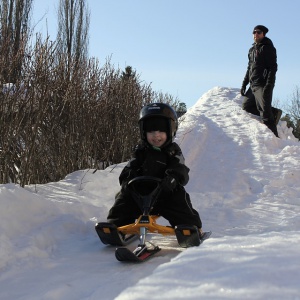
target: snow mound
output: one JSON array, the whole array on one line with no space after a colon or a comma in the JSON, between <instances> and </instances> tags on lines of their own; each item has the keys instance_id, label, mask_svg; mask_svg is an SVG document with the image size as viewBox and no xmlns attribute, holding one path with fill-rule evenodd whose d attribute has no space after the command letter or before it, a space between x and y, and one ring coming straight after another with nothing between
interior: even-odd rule
<instances>
[{"instance_id":1,"label":"snow mound","mask_svg":"<svg viewBox=\"0 0 300 300\"><path fill-rule=\"evenodd\" d=\"M147 298L156 299L299 299L299 287L300 265L299 261L300 243L299 231L300 225L300 168L299 164L300 150L299 143L283 121L278 124L279 140L254 116L247 113L241 109L242 99L237 88L215 87L203 95L180 120L176 141L180 144L190 171L190 180L186 188L190 195L194 206L200 213L204 229L213 231L211 238L198 247L186 249L179 248L174 237L154 236L151 240L163 249L151 260L143 264L122 264L114 258L114 248L101 244L94 230L95 222L106 220L107 213L114 201L114 195L119 190L118 177L126 163L111 166L105 170L81 170L68 175L64 180L43 185L34 185L23 188L13 184L0 185L0 299L63 300L102 299L134 300Z\"/></svg>"}]
</instances>

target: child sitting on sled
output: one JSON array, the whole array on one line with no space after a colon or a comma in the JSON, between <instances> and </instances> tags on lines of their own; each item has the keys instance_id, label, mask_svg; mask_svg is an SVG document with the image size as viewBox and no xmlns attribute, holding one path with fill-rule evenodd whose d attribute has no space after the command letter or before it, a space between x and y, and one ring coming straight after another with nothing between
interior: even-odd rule
<instances>
[{"instance_id":1,"label":"child sitting on sled","mask_svg":"<svg viewBox=\"0 0 300 300\"><path fill-rule=\"evenodd\" d=\"M182 224L194 225L198 227L202 236L202 223L199 214L192 206L189 195L186 191L184 187L188 182L189 178L189 169L184 163L184 158L179 145L173 142L178 126L178 122L176 113L169 105L162 103L153 103L143 107L140 113L139 125L141 138L141 142L136 148L131 159L122 171L119 177L119 181L121 185L121 190L116 196L115 202L110 210L107 218L109 222L115 224L117 227L133 223L141 214L141 210L131 195L128 185L129 181L138 176L150 176L162 179L161 183L162 190L151 212L152 215L159 215L167 219L172 227Z\"/></svg>"}]
</instances>

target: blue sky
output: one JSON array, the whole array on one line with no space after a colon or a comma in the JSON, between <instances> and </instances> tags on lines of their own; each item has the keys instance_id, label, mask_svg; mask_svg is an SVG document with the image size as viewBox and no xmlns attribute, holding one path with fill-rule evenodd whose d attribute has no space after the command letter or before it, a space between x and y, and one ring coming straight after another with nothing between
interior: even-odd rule
<instances>
[{"instance_id":1,"label":"blue sky","mask_svg":"<svg viewBox=\"0 0 300 300\"><path fill-rule=\"evenodd\" d=\"M273 42L277 50L278 62L278 70L273 99L281 107L287 103L295 90L296 86L300 86L300 61L299 57L300 43L299 33L300 25L299 13L300 9L300 2L295 0L269 0L254 2L239 0L122 0L87 0L91 14L89 34L89 56L98 58L102 65L109 56L114 65L123 69L128 65L132 66L146 83L151 83L153 89L176 96L190 108L207 91L216 86L236 88L240 88L247 66L247 53L253 41L252 31L255 25L262 24L269 28L268 36ZM35 0L32 21L36 30L46 35L47 29L50 36L55 40L57 29L57 14L58 0Z\"/></svg>"}]
</instances>

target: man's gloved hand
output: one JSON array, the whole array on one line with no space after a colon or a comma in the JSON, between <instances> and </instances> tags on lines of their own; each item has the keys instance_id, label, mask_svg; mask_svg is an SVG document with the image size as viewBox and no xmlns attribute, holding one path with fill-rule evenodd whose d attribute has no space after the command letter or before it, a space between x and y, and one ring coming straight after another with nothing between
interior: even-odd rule
<instances>
[{"instance_id":1,"label":"man's gloved hand","mask_svg":"<svg viewBox=\"0 0 300 300\"><path fill-rule=\"evenodd\" d=\"M263 90L263 94L264 96L268 96L272 93L274 86L275 85L269 84L268 83L264 86Z\"/></svg>"},{"instance_id":2,"label":"man's gloved hand","mask_svg":"<svg viewBox=\"0 0 300 300\"><path fill-rule=\"evenodd\" d=\"M172 191L176 188L177 184L177 182L175 178L169 175L167 175L162 181L162 188L167 191Z\"/></svg>"},{"instance_id":3,"label":"man's gloved hand","mask_svg":"<svg viewBox=\"0 0 300 300\"><path fill-rule=\"evenodd\" d=\"M242 86L241 90L240 91L241 95L244 96L245 96L246 92L246 86Z\"/></svg>"},{"instance_id":4,"label":"man's gloved hand","mask_svg":"<svg viewBox=\"0 0 300 300\"><path fill-rule=\"evenodd\" d=\"M125 192L127 191L128 187L128 182L130 181L126 180L123 180L121 186L122 191Z\"/></svg>"}]
</instances>

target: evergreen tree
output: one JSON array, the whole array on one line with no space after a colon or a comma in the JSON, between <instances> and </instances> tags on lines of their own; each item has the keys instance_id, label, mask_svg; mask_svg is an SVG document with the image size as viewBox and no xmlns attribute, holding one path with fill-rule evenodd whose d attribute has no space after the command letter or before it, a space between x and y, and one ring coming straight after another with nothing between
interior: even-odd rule
<instances>
[{"instance_id":1,"label":"evergreen tree","mask_svg":"<svg viewBox=\"0 0 300 300\"><path fill-rule=\"evenodd\" d=\"M178 117L180 117L186 113L187 111L186 104L182 102L180 102L176 112Z\"/></svg>"}]
</instances>

